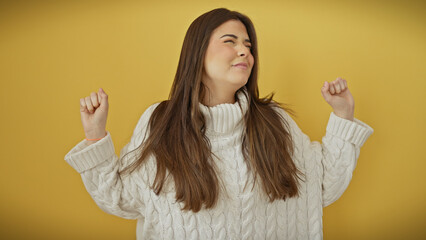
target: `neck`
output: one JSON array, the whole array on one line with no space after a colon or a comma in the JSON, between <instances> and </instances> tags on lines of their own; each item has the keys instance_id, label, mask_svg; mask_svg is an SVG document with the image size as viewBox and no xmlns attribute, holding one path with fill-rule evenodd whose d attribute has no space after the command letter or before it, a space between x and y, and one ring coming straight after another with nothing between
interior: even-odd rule
<instances>
[{"instance_id":1,"label":"neck","mask_svg":"<svg viewBox=\"0 0 426 240\"><path fill-rule=\"evenodd\" d=\"M248 107L248 101L243 92L239 92L235 99L239 101L239 105L236 101L232 104L220 104L216 106L209 107L199 102L200 109L203 114L205 118L207 131L210 134L233 134L237 127L242 127L243 121L243 117L247 111Z\"/></svg>"},{"instance_id":2,"label":"neck","mask_svg":"<svg viewBox=\"0 0 426 240\"><path fill-rule=\"evenodd\" d=\"M201 103L206 106L211 107L221 104L230 103L228 104L233 104L236 102L235 97L235 92L237 91L227 91L229 92L223 91L211 91L207 90L202 98Z\"/></svg>"}]
</instances>

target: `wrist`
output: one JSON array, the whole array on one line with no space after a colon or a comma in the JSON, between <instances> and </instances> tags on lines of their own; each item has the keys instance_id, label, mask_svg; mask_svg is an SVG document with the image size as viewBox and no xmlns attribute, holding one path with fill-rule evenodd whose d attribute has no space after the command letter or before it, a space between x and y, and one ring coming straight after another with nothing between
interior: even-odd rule
<instances>
[{"instance_id":1,"label":"wrist","mask_svg":"<svg viewBox=\"0 0 426 240\"><path fill-rule=\"evenodd\" d=\"M352 113L346 113L338 112L334 111L334 114L339 117L347 120L353 121L354 119L354 114Z\"/></svg>"},{"instance_id":2,"label":"wrist","mask_svg":"<svg viewBox=\"0 0 426 240\"><path fill-rule=\"evenodd\" d=\"M86 139L87 140L91 140L96 141L94 140L99 140L106 136L107 134L106 130L101 130L99 131L94 131L89 133L85 133Z\"/></svg>"}]
</instances>

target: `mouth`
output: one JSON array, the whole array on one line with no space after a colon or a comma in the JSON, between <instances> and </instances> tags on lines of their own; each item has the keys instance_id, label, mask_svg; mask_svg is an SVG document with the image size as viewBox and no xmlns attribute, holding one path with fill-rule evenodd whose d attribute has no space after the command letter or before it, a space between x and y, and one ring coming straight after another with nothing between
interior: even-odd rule
<instances>
[{"instance_id":1,"label":"mouth","mask_svg":"<svg viewBox=\"0 0 426 240\"><path fill-rule=\"evenodd\" d=\"M238 63L234 65L231 66L239 68L246 69L248 68L248 65L245 63Z\"/></svg>"}]
</instances>

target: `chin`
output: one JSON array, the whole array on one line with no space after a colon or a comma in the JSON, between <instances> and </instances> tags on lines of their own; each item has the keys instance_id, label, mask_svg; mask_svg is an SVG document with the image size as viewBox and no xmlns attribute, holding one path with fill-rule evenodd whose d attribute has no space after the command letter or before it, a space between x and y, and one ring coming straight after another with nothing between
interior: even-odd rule
<instances>
[{"instance_id":1,"label":"chin","mask_svg":"<svg viewBox=\"0 0 426 240\"><path fill-rule=\"evenodd\" d=\"M232 84L237 86L241 86L239 88L243 86L248 82L248 78L242 78L240 79L233 79L232 81L228 81Z\"/></svg>"}]
</instances>

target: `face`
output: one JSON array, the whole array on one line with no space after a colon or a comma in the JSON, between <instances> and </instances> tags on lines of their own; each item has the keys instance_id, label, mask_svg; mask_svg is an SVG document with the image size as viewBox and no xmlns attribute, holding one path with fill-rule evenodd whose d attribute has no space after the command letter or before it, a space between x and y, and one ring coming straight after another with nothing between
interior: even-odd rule
<instances>
[{"instance_id":1,"label":"face","mask_svg":"<svg viewBox=\"0 0 426 240\"><path fill-rule=\"evenodd\" d=\"M234 92L246 84L250 75L254 60L250 50L251 46L250 40L245 27L243 23L237 20L229 20L218 27L214 30L210 38L209 45L207 49L204 61L203 82L210 90L225 92ZM245 63L246 67L235 65L240 63Z\"/></svg>"}]
</instances>

